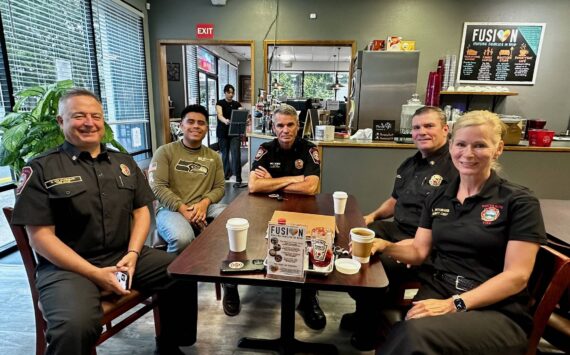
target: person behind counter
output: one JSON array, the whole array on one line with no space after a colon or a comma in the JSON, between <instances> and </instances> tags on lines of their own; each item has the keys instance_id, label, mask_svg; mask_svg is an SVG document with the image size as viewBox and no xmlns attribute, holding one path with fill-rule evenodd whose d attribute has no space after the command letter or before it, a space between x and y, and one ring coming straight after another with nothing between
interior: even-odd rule
<instances>
[{"instance_id":1,"label":"person behind counter","mask_svg":"<svg viewBox=\"0 0 570 355\"><path fill-rule=\"evenodd\" d=\"M241 172L240 137L238 136L229 136L229 128L232 111L240 108L241 104L233 99L235 92L235 88L230 84L226 84L224 87L224 92L225 98L217 101L216 105L217 123L216 134L218 138L219 146L221 153L225 179L228 181L233 174L236 178L236 183L241 184L242 182Z\"/></svg>"},{"instance_id":2,"label":"person behind counter","mask_svg":"<svg viewBox=\"0 0 570 355\"><path fill-rule=\"evenodd\" d=\"M388 336L385 343L377 350L377 354L457 353L522 354L526 351L527 335L532 326L532 318L527 309L528 294L525 289L540 245L546 243L545 229L538 199L526 188L500 178L494 170L496 161L503 151L504 126L496 115L487 111L474 111L465 115L454 124L450 147L452 160L460 176L443 189L438 190L426 201L415 237L411 243L406 241L394 243L380 239L375 239L372 253L381 252L402 262L417 265L425 261L433 250L435 254L433 260L435 271L430 277L422 278L422 284L404 321L397 323Z\"/></svg>"},{"instance_id":3,"label":"person behind counter","mask_svg":"<svg viewBox=\"0 0 570 355\"><path fill-rule=\"evenodd\" d=\"M413 238L417 229L424 201L431 194L457 177L457 172L451 160L447 138L448 128L444 112L439 107L425 106L415 111L412 120L412 138L419 151L404 161L397 170L392 195L374 211L364 217L366 225L375 232L376 236L392 242ZM377 342L381 316L380 310L386 305L379 300L395 299L400 289L391 286L387 293L367 290L349 292L356 302L356 312L344 314L339 325L342 329L355 331L350 340L353 346L362 351L372 350ZM418 268L409 268L387 256L380 256L389 280L416 281ZM394 221L385 220L394 216ZM421 268L430 268L424 264Z\"/></svg>"}]
</instances>

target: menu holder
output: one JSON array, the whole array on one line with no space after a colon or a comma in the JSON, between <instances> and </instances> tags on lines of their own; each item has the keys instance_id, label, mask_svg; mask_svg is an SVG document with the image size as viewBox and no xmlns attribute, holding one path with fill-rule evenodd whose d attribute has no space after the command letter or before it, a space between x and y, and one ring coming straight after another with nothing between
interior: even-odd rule
<instances>
[{"instance_id":1,"label":"menu holder","mask_svg":"<svg viewBox=\"0 0 570 355\"><path fill-rule=\"evenodd\" d=\"M267 272L266 276L269 278L280 279L289 281L300 282L304 282L304 265L305 243L305 236L308 228L298 225L269 223L268 227L267 258L266 256Z\"/></svg>"}]
</instances>

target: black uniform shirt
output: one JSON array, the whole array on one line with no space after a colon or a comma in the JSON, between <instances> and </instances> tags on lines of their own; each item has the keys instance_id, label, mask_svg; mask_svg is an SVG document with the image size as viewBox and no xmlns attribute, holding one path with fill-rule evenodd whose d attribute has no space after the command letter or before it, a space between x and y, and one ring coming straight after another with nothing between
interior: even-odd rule
<instances>
[{"instance_id":1,"label":"black uniform shirt","mask_svg":"<svg viewBox=\"0 0 570 355\"><path fill-rule=\"evenodd\" d=\"M254 170L261 166L268 170L273 178L277 178L287 176L295 176L302 175L306 176L315 175L320 178L320 161L317 147L312 143L304 139L297 138L294 143L291 149L287 150L281 148L277 139L261 144L254 159L251 170Z\"/></svg>"},{"instance_id":2,"label":"black uniform shirt","mask_svg":"<svg viewBox=\"0 0 570 355\"><path fill-rule=\"evenodd\" d=\"M422 209L424 204L424 200L440 186L448 183L457 177L457 171L454 166L450 157L448 143L432 154L424 159L419 151L413 156L405 160L398 168L393 190L392 197L397 200L394 213L394 219L398 227L404 232L413 237L419 224Z\"/></svg>"},{"instance_id":3,"label":"black uniform shirt","mask_svg":"<svg viewBox=\"0 0 570 355\"><path fill-rule=\"evenodd\" d=\"M222 111L223 117L229 120L231 117L232 110L238 109L241 105L240 103L234 100L230 102L224 99L222 99L217 101L216 105L222 107ZM227 137L229 133L229 126L217 119L217 124L216 133L218 137Z\"/></svg>"},{"instance_id":4,"label":"black uniform shirt","mask_svg":"<svg viewBox=\"0 0 570 355\"><path fill-rule=\"evenodd\" d=\"M463 205L456 199L459 183L459 177L446 187L437 192L433 197L426 200L426 206L422 214L420 227L432 230L432 248L436 251L433 262L436 269L471 279L482 283L503 271L506 247L510 240L525 241L546 244L546 233L538 199L527 188L507 181L499 177L493 172L478 194L465 199Z\"/></svg>"},{"instance_id":5,"label":"black uniform shirt","mask_svg":"<svg viewBox=\"0 0 570 355\"><path fill-rule=\"evenodd\" d=\"M103 145L99 155L93 159L88 152L82 152L66 141L63 145L34 159L23 169L17 193L17 197L12 222L21 225L47 226L54 225L56 236L81 256L95 264L99 259L118 251L126 250L130 237L131 222L133 210L149 204L154 197L142 173L130 155L107 150ZM49 263L46 259L40 258L40 264Z\"/></svg>"}]
</instances>

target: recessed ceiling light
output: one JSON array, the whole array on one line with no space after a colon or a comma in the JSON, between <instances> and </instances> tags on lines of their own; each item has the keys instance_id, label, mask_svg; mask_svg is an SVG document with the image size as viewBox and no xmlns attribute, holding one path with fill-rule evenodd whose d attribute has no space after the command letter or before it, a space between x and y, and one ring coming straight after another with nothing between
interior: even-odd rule
<instances>
[{"instance_id":1,"label":"recessed ceiling light","mask_svg":"<svg viewBox=\"0 0 570 355\"><path fill-rule=\"evenodd\" d=\"M310 13L309 15L309 19L316 19L317 17L317 13Z\"/></svg>"}]
</instances>

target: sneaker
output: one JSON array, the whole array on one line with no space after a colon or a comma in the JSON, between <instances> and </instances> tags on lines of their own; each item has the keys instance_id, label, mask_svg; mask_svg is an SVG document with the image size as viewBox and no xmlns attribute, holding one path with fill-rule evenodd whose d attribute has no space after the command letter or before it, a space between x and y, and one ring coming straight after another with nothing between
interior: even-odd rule
<instances>
[{"instance_id":1,"label":"sneaker","mask_svg":"<svg viewBox=\"0 0 570 355\"><path fill-rule=\"evenodd\" d=\"M312 329L317 330L323 329L326 325L326 317L320 306L316 295L300 301L297 307L297 311L301 316L308 327Z\"/></svg>"},{"instance_id":2,"label":"sneaker","mask_svg":"<svg viewBox=\"0 0 570 355\"><path fill-rule=\"evenodd\" d=\"M229 284L223 284L224 293L223 298L223 309L225 314L229 316L237 316L240 312L240 300L237 285Z\"/></svg>"}]
</instances>

